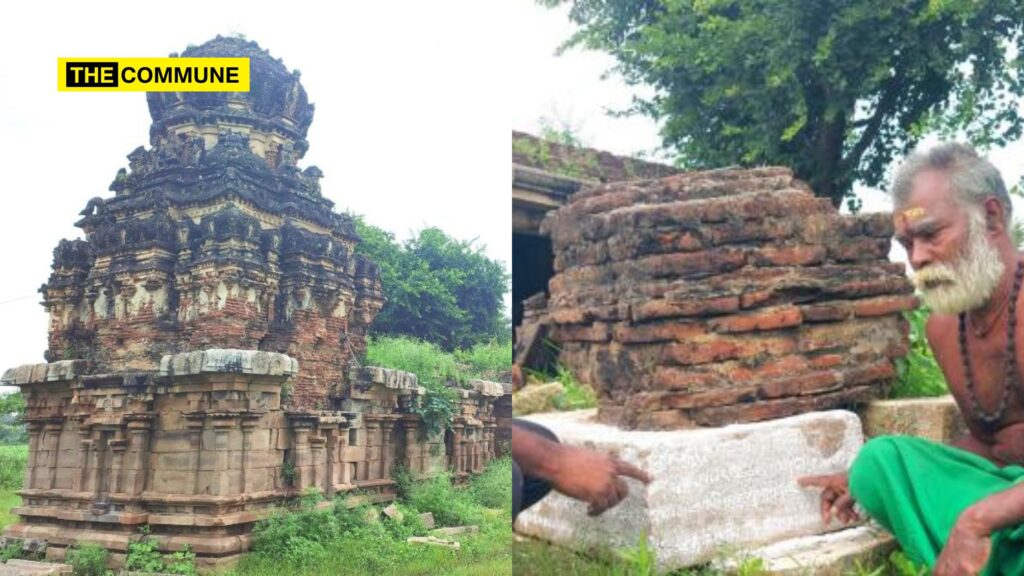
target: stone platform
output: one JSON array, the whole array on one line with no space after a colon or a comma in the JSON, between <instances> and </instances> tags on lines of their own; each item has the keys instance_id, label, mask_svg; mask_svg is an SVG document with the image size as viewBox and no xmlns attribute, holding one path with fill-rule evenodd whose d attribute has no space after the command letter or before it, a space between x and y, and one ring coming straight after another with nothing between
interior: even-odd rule
<instances>
[{"instance_id":1,"label":"stone platform","mask_svg":"<svg viewBox=\"0 0 1024 576\"><path fill-rule=\"evenodd\" d=\"M555 414L538 414L527 418L552 429L563 442L610 452L651 472L655 480L646 486L629 479L630 495L617 507L594 519L586 515L586 505L555 493L519 516L515 529L521 533L579 551L632 548L645 534L662 570L710 562L728 553L840 529L840 525L822 526L819 514L817 491L798 488L799 476L831 473L846 469L864 441L859 418L848 411L817 412L760 423L678 431L628 431L596 422L596 410Z\"/></svg>"}]
</instances>

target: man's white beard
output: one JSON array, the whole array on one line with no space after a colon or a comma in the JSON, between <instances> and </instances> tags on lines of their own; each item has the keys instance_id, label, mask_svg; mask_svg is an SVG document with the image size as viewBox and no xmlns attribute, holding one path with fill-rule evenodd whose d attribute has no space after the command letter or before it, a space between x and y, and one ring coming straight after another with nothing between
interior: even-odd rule
<instances>
[{"instance_id":1,"label":"man's white beard","mask_svg":"<svg viewBox=\"0 0 1024 576\"><path fill-rule=\"evenodd\" d=\"M985 216L981 210L969 210L968 237L963 254L952 264L938 263L932 264L916 272L913 280L925 304L938 313L958 314L978 308L989 300L1000 282L1005 269L997 251L985 236Z\"/></svg>"}]
</instances>

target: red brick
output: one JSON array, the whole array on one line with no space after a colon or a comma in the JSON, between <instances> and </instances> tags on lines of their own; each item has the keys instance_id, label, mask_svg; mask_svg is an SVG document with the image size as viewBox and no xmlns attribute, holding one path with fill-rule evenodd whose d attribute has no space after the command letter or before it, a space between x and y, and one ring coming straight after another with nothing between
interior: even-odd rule
<instances>
[{"instance_id":1,"label":"red brick","mask_svg":"<svg viewBox=\"0 0 1024 576\"><path fill-rule=\"evenodd\" d=\"M608 325L603 323L595 323L591 325L560 325L552 328L553 339L558 342L574 341L581 342L605 342L609 340L611 335Z\"/></svg>"},{"instance_id":2,"label":"red brick","mask_svg":"<svg viewBox=\"0 0 1024 576\"><path fill-rule=\"evenodd\" d=\"M760 355L769 355L776 356L792 353L796 348L795 340L784 336L744 336L740 337L717 337L676 343L665 347L662 358L663 362L670 364L688 365L754 357Z\"/></svg>"},{"instance_id":3,"label":"red brick","mask_svg":"<svg viewBox=\"0 0 1024 576\"><path fill-rule=\"evenodd\" d=\"M703 323L682 321L669 321L632 326L625 324L614 325L613 332L615 341L623 343L646 343L668 341L684 341L707 333Z\"/></svg>"},{"instance_id":4,"label":"red brick","mask_svg":"<svg viewBox=\"0 0 1024 576\"><path fill-rule=\"evenodd\" d=\"M671 300L661 299L638 303L632 306L632 316L634 321L642 321L661 318L676 317L682 317L733 312L739 310L739 298L733 296L702 300Z\"/></svg>"},{"instance_id":5,"label":"red brick","mask_svg":"<svg viewBox=\"0 0 1024 576\"><path fill-rule=\"evenodd\" d=\"M919 304L917 297L913 295L900 295L898 296L888 296L863 300L854 301L851 303L854 315L860 317L866 317L883 316L916 309Z\"/></svg>"},{"instance_id":6,"label":"red brick","mask_svg":"<svg viewBox=\"0 0 1024 576\"><path fill-rule=\"evenodd\" d=\"M843 375L844 383L849 386L861 384L873 383L889 381L897 375L891 361L884 360L865 366L849 368L843 371Z\"/></svg>"},{"instance_id":7,"label":"red brick","mask_svg":"<svg viewBox=\"0 0 1024 576\"><path fill-rule=\"evenodd\" d=\"M699 371L695 369L690 369L665 366L658 366L654 373L653 385L656 390L707 390L723 384L724 380L717 374Z\"/></svg>"},{"instance_id":8,"label":"red brick","mask_svg":"<svg viewBox=\"0 0 1024 576\"><path fill-rule=\"evenodd\" d=\"M843 320L849 317L851 313L849 304L845 302L831 302L799 306L805 322L829 322Z\"/></svg>"},{"instance_id":9,"label":"red brick","mask_svg":"<svg viewBox=\"0 0 1024 576\"><path fill-rule=\"evenodd\" d=\"M812 245L794 245L790 246L767 246L751 253L749 259L751 263L760 266L807 266L821 263L825 259L826 251L824 247Z\"/></svg>"},{"instance_id":10,"label":"red brick","mask_svg":"<svg viewBox=\"0 0 1024 576\"><path fill-rule=\"evenodd\" d=\"M765 398L775 398L783 396L793 396L824 392L840 387L844 383L841 375L833 370L809 372L786 378L782 378L763 383L759 387L760 395Z\"/></svg>"},{"instance_id":11,"label":"red brick","mask_svg":"<svg viewBox=\"0 0 1024 576\"><path fill-rule=\"evenodd\" d=\"M800 310L794 306L782 306L771 309L764 309L754 313L736 315L714 319L709 322L710 327L717 332L730 333L746 332L758 330L775 330L801 325L802 317Z\"/></svg>"},{"instance_id":12,"label":"red brick","mask_svg":"<svg viewBox=\"0 0 1024 576\"><path fill-rule=\"evenodd\" d=\"M839 354L823 354L812 357L808 361L810 367L819 369L824 368L832 368L841 365L844 361L844 357Z\"/></svg>"},{"instance_id":13,"label":"red brick","mask_svg":"<svg viewBox=\"0 0 1024 576\"><path fill-rule=\"evenodd\" d=\"M673 394L667 395L661 400L664 407L680 409L700 407L720 406L756 400L758 388L754 386L743 386L745 387L719 389L690 393Z\"/></svg>"}]
</instances>

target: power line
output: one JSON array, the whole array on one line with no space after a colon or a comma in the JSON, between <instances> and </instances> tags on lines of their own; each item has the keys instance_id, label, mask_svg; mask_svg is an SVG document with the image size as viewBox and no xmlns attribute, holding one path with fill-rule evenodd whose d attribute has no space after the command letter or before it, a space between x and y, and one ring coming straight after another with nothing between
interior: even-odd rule
<instances>
[{"instance_id":1,"label":"power line","mask_svg":"<svg viewBox=\"0 0 1024 576\"><path fill-rule=\"evenodd\" d=\"M34 295L29 295L3 301L0 301L0 305L8 304L33 298L35 298L38 296Z\"/></svg>"}]
</instances>

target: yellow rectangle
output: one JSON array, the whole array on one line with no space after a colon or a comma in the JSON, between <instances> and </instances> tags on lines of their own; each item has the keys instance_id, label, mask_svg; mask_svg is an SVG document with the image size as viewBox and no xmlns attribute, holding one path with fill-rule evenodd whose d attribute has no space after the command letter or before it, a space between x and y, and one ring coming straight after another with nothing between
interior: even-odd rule
<instances>
[{"instance_id":1,"label":"yellow rectangle","mask_svg":"<svg viewBox=\"0 0 1024 576\"><path fill-rule=\"evenodd\" d=\"M229 58L213 57L171 57L165 58L58 58L58 91L162 92L248 92L250 87L250 65L248 57Z\"/></svg>"}]
</instances>

